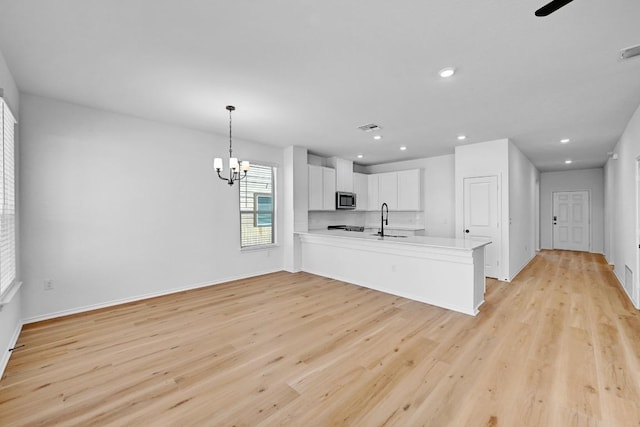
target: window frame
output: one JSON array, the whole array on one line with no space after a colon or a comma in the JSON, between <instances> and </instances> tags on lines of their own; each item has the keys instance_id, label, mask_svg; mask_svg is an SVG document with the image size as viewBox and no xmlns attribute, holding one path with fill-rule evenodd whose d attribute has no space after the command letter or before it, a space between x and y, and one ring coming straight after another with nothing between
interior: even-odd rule
<instances>
[{"instance_id":1,"label":"window frame","mask_svg":"<svg viewBox=\"0 0 640 427\"><path fill-rule=\"evenodd\" d=\"M17 191L16 138L15 140L17 120L14 115L4 97L0 95L0 149L1 153L0 194L0 217L4 222L5 216L12 217L11 226L9 227L8 242L4 242L0 234L0 247L7 243L12 251L12 261L8 266L12 268L10 281L3 285L0 279L0 309L3 303L8 302L16 291L20 284L17 280L17 265L18 261L17 244ZM9 181L13 186L10 192L6 192L7 188L7 165L5 153L11 152L11 166L12 176ZM12 126L10 148L5 143L5 132L7 120L12 120ZM6 268L5 262L0 253L0 277L5 275L4 268ZM9 201L6 195L9 195Z\"/></svg>"},{"instance_id":2,"label":"window frame","mask_svg":"<svg viewBox=\"0 0 640 427\"><path fill-rule=\"evenodd\" d=\"M241 251L248 251L269 248L277 245L276 233L277 227L277 194L276 190L277 184L277 172L278 166L267 162L256 162L250 161L251 166L247 174L247 178L238 181L239 206L239 242ZM249 179L252 171L256 167L271 169L271 192L260 192L253 193L253 201L254 199L253 209L242 209L243 196L242 195L243 187L246 183L245 179ZM254 227L258 228L267 227L268 225L261 226L257 225L257 215L261 213L271 214L271 241L268 243L260 243L243 245L243 215L249 214L253 216L252 221ZM258 209L257 200L261 196L270 196L272 201L272 209L268 211Z\"/></svg>"}]
</instances>

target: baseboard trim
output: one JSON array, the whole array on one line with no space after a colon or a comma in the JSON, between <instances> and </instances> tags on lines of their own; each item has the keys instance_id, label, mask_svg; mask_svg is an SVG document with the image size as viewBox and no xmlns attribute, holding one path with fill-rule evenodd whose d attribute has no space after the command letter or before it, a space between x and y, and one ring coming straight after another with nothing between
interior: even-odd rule
<instances>
[{"instance_id":1,"label":"baseboard trim","mask_svg":"<svg viewBox=\"0 0 640 427\"><path fill-rule=\"evenodd\" d=\"M608 265L612 266L615 264L609 260L606 254L602 253L604 254L602 254L604 258Z\"/></svg>"},{"instance_id":2,"label":"baseboard trim","mask_svg":"<svg viewBox=\"0 0 640 427\"><path fill-rule=\"evenodd\" d=\"M210 286L218 285L224 283L232 281L245 279L266 274L282 271L282 268L269 270L243 275L233 276L213 281L199 283L171 289L139 295L131 297L108 301L107 302L78 307L26 318L22 320L22 325L53 319L60 317L87 312L90 311L143 300L147 299Z\"/></svg>"},{"instance_id":3,"label":"baseboard trim","mask_svg":"<svg viewBox=\"0 0 640 427\"><path fill-rule=\"evenodd\" d=\"M14 348L17 342L21 332L24 322L20 321L17 325L12 336L4 353L0 361L0 378L2 378L7 365L12 354L12 351L8 351L13 348Z\"/></svg>"},{"instance_id":4,"label":"baseboard trim","mask_svg":"<svg viewBox=\"0 0 640 427\"><path fill-rule=\"evenodd\" d=\"M537 254L537 252L533 254L533 255L530 259L523 263L523 265L519 268L515 274L513 274L508 282L512 282L517 276L521 272L525 269L527 265L528 265L533 261Z\"/></svg>"},{"instance_id":5,"label":"baseboard trim","mask_svg":"<svg viewBox=\"0 0 640 427\"><path fill-rule=\"evenodd\" d=\"M614 267L613 272L614 276L616 279L620 287L628 298L629 300L636 309L640 310L640 308L636 303L633 298L628 292L624 285L624 282L620 277L618 273Z\"/></svg>"}]
</instances>

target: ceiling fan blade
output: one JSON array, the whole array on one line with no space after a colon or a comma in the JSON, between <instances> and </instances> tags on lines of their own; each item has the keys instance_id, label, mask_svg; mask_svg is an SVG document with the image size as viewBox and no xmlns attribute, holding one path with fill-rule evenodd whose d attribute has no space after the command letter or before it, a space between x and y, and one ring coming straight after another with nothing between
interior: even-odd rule
<instances>
[{"instance_id":1,"label":"ceiling fan blade","mask_svg":"<svg viewBox=\"0 0 640 427\"><path fill-rule=\"evenodd\" d=\"M569 3L574 0L553 0L536 11L535 14L536 16L543 17L548 15L563 7Z\"/></svg>"}]
</instances>

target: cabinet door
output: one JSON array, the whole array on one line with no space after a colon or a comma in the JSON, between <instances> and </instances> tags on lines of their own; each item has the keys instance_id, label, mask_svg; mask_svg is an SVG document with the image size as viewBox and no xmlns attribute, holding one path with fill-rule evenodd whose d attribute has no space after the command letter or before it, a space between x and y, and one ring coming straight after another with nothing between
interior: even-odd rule
<instances>
[{"instance_id":1,"label":"cabinet door","mask_svg":"<svg viewBox=\"0 0 640 427\"><path fill-rule=\"evenodd\" d=\"M343 159L336 159L336 191L350 192L354 192L353 162Z\"/></svg>"},{"instance_id":2,"label":"cabinet door","mask_svg":"<svg viewBox=\"0 0 640 427\"><path fill-rule=\"evenodd\" d=\"M409 211L419 211L421 207L421 190L420 169L401 171L397 173L398 179L397 185L398 191L398 210Z\"/></svg>"},{"instance_id":3,"label":"cabinet door","mask_svg":"<svg viewBox=\"0 0 640 427\"><path fill-rule=\"evenodd\" d=\"M366 211L368 208L368 176L364 174L358 173L353 173L354 192L356 195L356 211Z\"/></svg>"},{"instance_id":4,"label":"cabinet door","mask_svg":"<svg viewBox=\"0 0 640 427\"><path fill-rule=\"evenodd\" d=\"M312 165L308 165L308 201L309 203L308 210L312 211L315 210L323 210L323 167Z\"/></svg>"},{"instance_id":5,"label":"cabinet door","mask_svg":"<svg viewBox=\"0 0 640 427\"><path fill-rule=\"evenodd\" d=\"M372 211L379 210L380 206L378 202L379 200L379 178L378 174L367 175L368 187L368 193L367 210Z\"/></svg>"},{"instance_id":6,"label":"cabinet door","mask_svg":"<svg viewBox=\"0 0 640 427\"><path fill-rule=\"evenodd\" d=\"M322 168L323 178L323 190L321 194L323 195L323 210L335 210L335 204L336 182L336 173L334 169L326 168Z\"/></svg>"},{"instance_id":7,"label":"cabinet door","mask_svg":"<svg viewBox=\"0 0 640 427\"><path fill-rule=\"evenodd\" d=\"M398 210L398 176L396 172L392 172L390 173L383 173L378 175L379 179L379 198L378 202L381 204L383 203L387 203L389 210Z\"/></svg>"}]
</instances>

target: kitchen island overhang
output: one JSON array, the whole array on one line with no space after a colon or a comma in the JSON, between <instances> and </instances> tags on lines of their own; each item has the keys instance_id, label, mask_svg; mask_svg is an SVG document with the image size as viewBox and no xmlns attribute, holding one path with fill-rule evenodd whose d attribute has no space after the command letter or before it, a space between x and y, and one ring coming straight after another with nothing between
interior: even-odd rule
<instances>
[{"instance_id":1,"label":"kitchen island overhang","mask_svg":"<svg viewBox=\"0 0 640 427\"><path fill-rule=\"evenodd\" d=\"M477 315L479 306L484 302L485 287L484 262L484 248L491 241L485 240L437 238L433 237L411 236L405 238L389 237L381 238L367 234L343 231L328 231L320 230L297 234L301 243L301 267L303 271L331 278L470 315Z\"/></svg>"}]
</instances>

